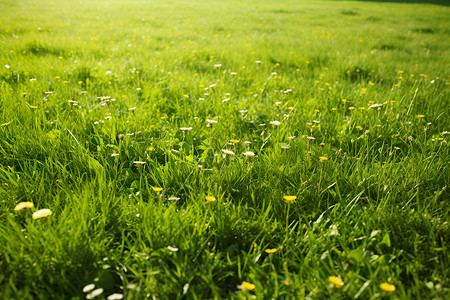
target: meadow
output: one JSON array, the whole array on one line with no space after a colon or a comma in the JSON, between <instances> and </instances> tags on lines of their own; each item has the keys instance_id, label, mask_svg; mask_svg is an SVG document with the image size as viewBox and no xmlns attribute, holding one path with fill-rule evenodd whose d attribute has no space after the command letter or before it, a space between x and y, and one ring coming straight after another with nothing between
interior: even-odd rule
<instances>
[{"instance_id":1,"label":"meadow","mask_svg":"<svg viewBox=\"0 0 450 300\"><path fill-rule=\"evenodd\" d=\"M447 4L371 2L366 1L170 0L15 1L0 0L0 299L419 299L448 299L450 286L449 227L449 155L450 9Z\"/></svg>"}]
</instances>

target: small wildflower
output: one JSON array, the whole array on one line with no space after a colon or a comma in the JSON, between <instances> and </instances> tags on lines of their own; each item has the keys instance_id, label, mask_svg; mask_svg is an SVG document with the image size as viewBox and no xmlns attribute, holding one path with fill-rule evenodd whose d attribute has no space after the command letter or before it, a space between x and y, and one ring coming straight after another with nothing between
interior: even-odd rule
<instances>
[{"instance_id":1,"label":"small wildflower","mask_svg":"<svg viewBox=\"0 0 450 300\"><path fill-rule=\"evenodd\" d=\"M17 204L15 208L13 209L16 211L21 211L25 209L29 209L34 207L33 203L31 202L22 202L18 204Z\"/></svg>"},{"instance_id":2,"label":"small wildflower","mask_svg":"<svg viewBox=\"0 0 450 300\"><path fill-rule=\"evenodd\" d=\"M249 282L245 281L243 281L241 285L245 290L254 290L256 286L253 284Z\"/></svg>"},{"instance_id":3,"label":"small wildflower","mask_svg":"<svg viewBox=\"0 0 450 300\"><path fill-rule=\"evenodd\" d=\"M177 201L181 199L178 197L169 197L168 200L171 201Z\"/></svg>"},{"instance_id":4,"label":"small wildflower","mask_svg":"<svg viewBox=\"0 0 450 300\"><path fill-rule=\"evenodd\" d=\"M119 133L118 138L120 141L124 140L125 136L124 134L120 134Z\"/></svg>"},{"instance_id":5,"label":"small wildflower","mask_svg":"<svg viewBox=\"0 0 450 300\"><path fill-rule=\"evenodd\" d=\"M181 127L180 130L183 131L188 131L192 130L192 127Z\"/></svg>"},{"instance_id":6,"label":"small wildflower","mask_svg":"<svg viewBox=\"0 0 450 300\"><path fill-rule=\"evenodd\" d=\"M380 288L384 291L388 292L392 292L396 290L396 287L395 286L388 283L382 283L381 285L380 283Z\"/></svg>"},{"instance_id":7,"label":"small wildflower","mask_svg":"<svg viewBox=\"0 0 450 300\"><path fill-rule=\"evenodd\" d=\"M216 201L216 198L212 196L205 196L205 197L208 202L212 202Z\"/></svg>"},{"instance_id":8,"label":"small wildflower","mask_svg":"<svg viewBox=\"0 0 450 300\"><path fill-rule=\"evenodd\" d=\"M275 253L277 250L278 249L274 248L272 249L266 249L265 252L269 254Z\"/></svg>"},{"instance_id":9,"label":"small wildflower","mask_svg":"<svg viewBox=\"0 0 450 300\"><path fill-rule=\"evenodd\" d=\"M217 123L217 120L207 119L207 121L209 124L213 124Z\"/></svg>"},{"instance_id":10,"label":"small wildflower","mask_svg":"<svg viewBox=\"0 0 450 300\"><path fill-rule=\"evenodd\" d=\"M179 249L175 247L168 246L167 248L171 251L173 252L177 252Z\"/></svg>"},{"instance_id":11,"label":"small wildflower","mask_svg":"<svg viewBox=\"0 0 450 300\"><path fill-rule=\"evenodd\" d=\"M281 122L274 120L276 121L271 121L270 124L274 126L280 126L281 124Z\"/></svg>"},{"instance_id":12,"label":"small wildflower","mask_svg":"<svg viewBox=\"0 0 450 300\"><path fill-rule=\"evenodd\" d=\"M92 291L95 287L95 284L89 284L85 286L82 291L85 293Z\"/></svg>"},{"instance_id":13,"label":"small wildflower","mask_svg":"<svg viewBox=\"0 0 450 300\"><path fill-rule=\"evenodd\" d=\"M239 142L239 140L231 139L230 142L234 144L240 143Z\"/></svg>"},{"instance_id":14,"label":"small wildflower","mask_svg":"<svg viewBox=\"0 0 450 300\"><path fill-rule=\"evenodd\" d=\"M343 286L344 284L343 280L340 278L336 276L329 276L328 279L328 281L334 285L334 287L339 288Z\"/></svg>"},{"instance_id":15,"label":"small wildflower","mask_svg":"<svg viewBox=\"0 0 450 300\"><path fill-rule=\"evenodd\" d=\"M40 210L39 210L33 213L32 217L34 218L32 219L37 219L44 218L52 214L52 211L49 209L42 209Z\"/></svg>"},{"instance_id":16,"label":"small wildflower","mask_svg":"<svg viewBox=\"0 0 450 300\"><path fill-rule=\"evenodd\" d=\"M8 122L6 123L0 124L0 127L7 126L12 122Z\"/></svg>"},{"instance_id":17,"label":"small wildflower","mask_svg":"<svg viewBox=\"0 0 450 300\"><path fill-rule=\"evenodd\" d=\"M142 166L146 164L146 162L142 161L135 161L133 162L136 166L140 167L144 167Z\"/></svg>"},{"instance_id":18,"label":"small wildflower","mask_svg":"<svg viewBox=\"0 0 450 300\"><path fill-rule=\"evenodd\" d=\"M289 202L292 202L297 199L297 196L294 195L294 196L285 195L283 198L285 200Z\"/></svg>"},{"instance_id":19,"label":"small wildflower","mask_svg":"<svg viewBox=\"0 0 450 300\"><path fill-rule=\"evenodd\" d=\"M244 156L249 157L254 157L255 155L255 153L250 151L247 151L243 153Z\"/></svg>"},{"instance_id":20,"label":"small wildflower","mask_svg":"<svg viewBox=\"0 0 450 300\"><path fill-rule=\"evenodd\" d=\"M163 190L163 188L159 187L152 187L152 188L155 192L159 192Z\"/></svg>"},{"instance_id":21,"label":"small wildflower","mask_svg":"<svg viewBox=\"0 0 450 300\"><path fill-rule=\"evenodd\" d=\"M123 294L115 293L107 297L107 300L119 300L123 299Z\"/></svg>"},{"instance_id":22,"label":"small wildflower","mask_svg":"<svg viewBox=\"0 0 450 300\"><path fill-rule=\"evenodd\" d=\"M320 161L325 161L329 159L325 156L321 156L319 157Z\"/></svg>"},{"instance_id":23,"label":"small wildflower","mask_svg":"<svg viewBox=\"0 0 450 300\"><path fill-rule=\"evenodd\" d=\"M283 283L287 286L290 286L292 283L289 279L286 279L286 281L285 279Z\"/></svg>"},{"instance_id":24,"label":"small wildflower","mask_svg":"<svg viewBox=\"0 0 450 300\"><path fill-rule=\"evenodd\" d=\"M424 116L426 115L417 115L417 117L422 118L426 117Z\"/></svg>"},{"instance_id":25,"label":"small wildflower","mask_svg":"<svg viewBox=\"0 0 450 300\"><path fill-rule=\"evenodd\" d=\"M400 150L400 147L394 147L395 150Z\"/></svg>"},{"instance_id":26,"label":"small wildflower","mask_svg":"<svg viewBox=\"0 0 450 300\"><path fill-rule=\"evenodd\" d=\"M356 108L352 106L352 107L347 108L350 110L355 110Z\"/></svg>"},{"instance_id":27,"label":"small wildflower","mask_svg":"<svg viewBox=\"0 0 450 300\"><path fill-rule=\"evenodd\" d=\"M234 155L235 153L231 151L226 149L222 149L221 151L226 155Z\"/></svg>"}]
</instances>

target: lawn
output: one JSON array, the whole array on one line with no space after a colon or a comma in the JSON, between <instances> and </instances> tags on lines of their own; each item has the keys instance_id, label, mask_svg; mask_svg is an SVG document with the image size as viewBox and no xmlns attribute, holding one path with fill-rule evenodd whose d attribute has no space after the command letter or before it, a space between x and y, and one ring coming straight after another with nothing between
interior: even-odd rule
<instances>
[{"instance_id":1,"label":"lawn","mask_svg":"<svg viewBox=\"0 0 450 300\"><path fill-rule=\"evenodd\" d=\"M436 4L356 1L180 0L2 1L0 10L0 298L5 299L349 299L448 299L450 286L449 132L450 128L450 7L443 1Z\"/></svg>"}]
</instances>

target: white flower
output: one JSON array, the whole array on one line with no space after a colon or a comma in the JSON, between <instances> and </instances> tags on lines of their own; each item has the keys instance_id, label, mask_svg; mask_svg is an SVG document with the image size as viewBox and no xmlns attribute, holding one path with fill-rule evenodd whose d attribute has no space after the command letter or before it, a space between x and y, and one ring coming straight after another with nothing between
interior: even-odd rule
<instances>
[{"instance_id":1,"label":"white flower","mask_svg":"<svg viewBox=\"0 0 450 300\"><path fill-rule=\"evenodd\" d=\"M211 124L213 124L217 123L217 120L207 119L207 122Z\"/></svg>"},{"instance_id":2,"label":"white flower","mask_svg":"<svg viewBox=\"0 0 450 300\"><path fill-rule=\"evenodd\" d=\"M255 155L256 154L250 151L247 151L242 154L245 156L250 157L254 157Z\"/></svg>"},{"instance_id":3,"label":"white flower","mask_svg":"<svg viewBox=\"0 0 450 300\"><path fill-rule=\"evenodd\" d=\"M90 284L86 285L83 289L84 294L85 293L89 292L95 288L95 284Z\"/></svg>"},{"instance_id":4,"label":"white flower","mask_svg":"<svg viewBox=\"0 0 450 300\"><path fill-rule=\"evenodd\" d=\"M92 299L102 294L103 292L103 288L99 288L97 289L92 291L90 294L86 295L87 300L88 299Z\"/></svg>"},{"instance_id":5,"label":"white flower","mask_svg":"<svg viewBox=\"0 0 450 300\"><path fill-rule=\"evenodd\" d=\"M192 130L192 127L181 127L180 130L184 131L188 131Z\"/></svg>"},{"instance_id":6,"label":"white flower","mask_svg":"<svg viewBox=\"0 0 450 300\"><path fill-rule=\"evenodd\" d=\"M280 126L281 124L281 122L274 120L276 121L271 121L270 124L274 126Z\"/></svg>"},{"instance_id":7,"label":"white flower","mask_svg":"<svg viewBox=\"0 0 450 300\"><path fill-rule=\"evenodd\" d=\"M228 155L234 155L234 151L233 153L232 151L225 149L220 150L225 154Z\"/></svg>"},{"instance_id":8,"label":"white flower","mask_svg":"<svg viewBox=\"0 0 450 300\"><path fill-rule=\"evenodd\" d=\"M10 66L6 64L5 67L5 68L9 69L10 67Z\"/></svg>"},{"instance_id":9,"label":"white flower","mask_svg":"<svg viewBox=\"0 0 450 300\"><path fill-rule=\"evenodd\" d=\"M369 105L369 110L371 108L375 108L380 107L383 105L381 104L374 104L370 106Z\"/></svg>"},{"instance_id":10,"label":"white flower","mask_svg":"<svg viewBox=\"0 0 450 300\"><path fill-rule=\"evenodd\" d=\"M108 300L118 300L123 299L123 294L114 293L107 297Z\"/></svg>"},{"instance_id":11,"label":"white flower","mask_svg":"<svg viewBox=\"0 0 450 300\"><path fill-rule=\"evenodd\" d=\"M179 249L175 247L168 246L167 248L171 251L173 252L177 252Z\"/></svg>"}]
</instances>

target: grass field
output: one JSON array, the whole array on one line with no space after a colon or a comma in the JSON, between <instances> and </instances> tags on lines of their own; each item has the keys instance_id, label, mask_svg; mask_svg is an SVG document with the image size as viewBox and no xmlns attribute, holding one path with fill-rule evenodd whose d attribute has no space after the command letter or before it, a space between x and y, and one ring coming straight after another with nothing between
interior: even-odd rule
<instances>
[{"instance_id":1,"label":"grass field","mask_svg":"<svg viewBox=\"0 0 450 300\"><path fill-rule=\"evenodd\" d=\"M448 5L413 3L266 0L194 1L170 0L15 1L3 0L0 4L0 299L197 299L230 298L245 299L448 299L450 284L449 171L450 92L450 9Z\"/></svg>"}]
</instances>

